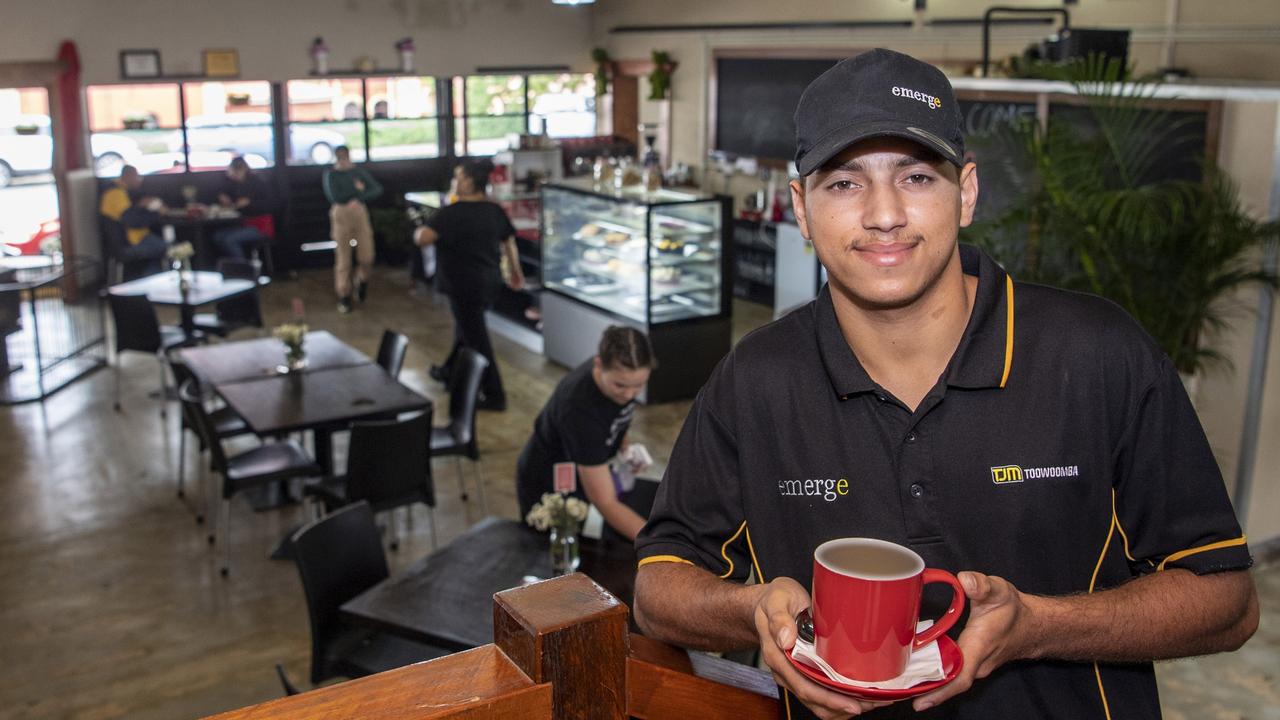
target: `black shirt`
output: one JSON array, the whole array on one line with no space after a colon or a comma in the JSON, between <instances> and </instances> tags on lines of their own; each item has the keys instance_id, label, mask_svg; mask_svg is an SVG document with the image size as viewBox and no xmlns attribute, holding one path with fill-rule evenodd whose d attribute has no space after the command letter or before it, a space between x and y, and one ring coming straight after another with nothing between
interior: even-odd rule
<instances>
[{"instance_id":1,"label":"black shirt","mask_svg":"<svg viewBox=\"0 0 1280 720\"><path fill-rule=\"evenodd\" d=\"M250 174L244 182L238 182L225 175L218 188L218 196L225 195L231 198L233 204L243 198L249 198L249 204L238 211L244 216L254 216L272 213L272 197L270 189L263 179L255 175Z\"/></svg>"},{"instance_id":2,"label":"black shirt","mask_svg":"<svg viewBox=\"0 0 1280 720\"><path fill-rule=\"evenodd\" d=\"M827 287L813 303L749 335L726 357L697 398L678 439L648 523L636 541L641 562L690 562L731 579L790 577L811 588L813 551L822 541L845 536L875 537L910 546L931 566L951 571L973 570L1007 578L1023 592L1051 595L1092 592L1173 566L1201 573L1245 569L1252 563L1212 453L1176 371L1147 334L1120 308L1100 298L1013 281L985 254L962 245L963 272L979 277L976 300L962 340L940 380L913 412L869 378L842 335ZM972 720L1107 717L1130 720L1161 717L1152 664L1096 664L1029 660L1005 665L967 692L918 717ZM927 589L921 616L938 618L950 596L948 588ZM916 717L905 701L868 714L867 718ZM792 718L812 717L799 701L781 693Z\"/></svg>"},{"instance_id":3,"label":"black shirt","mask_svg":"<svg viewBox=\"0 0 1280 720\"><path fill-rule=\"evenodd\" d=\"M602 466L617 453L629 427L636 407L635 400L621 406L605 396L595 383L592 374L593 362L589 360L572 371L561 380L534 422L534 429L517 462L517 490L522 515L526 514L544 493L553 491L553 465L560 462L573 462L580 466ZM579 482L575 495L585 499L585 494Z\"/></svg>"},{"instance_id":4,"label":"black shirt","mask_svg":"<svg viewBox=\"0 0 1280 720\"><path fill-rule=\"evenodd\" d=\"M515 229L505 212L499 205L488 201L463 201L444 206L426 222L439 236L437 243L438 279L440 292L456 297L488 299L494 295L502 282L500 267L502 241L515 235Z\"/></svg>"}]
</instances>

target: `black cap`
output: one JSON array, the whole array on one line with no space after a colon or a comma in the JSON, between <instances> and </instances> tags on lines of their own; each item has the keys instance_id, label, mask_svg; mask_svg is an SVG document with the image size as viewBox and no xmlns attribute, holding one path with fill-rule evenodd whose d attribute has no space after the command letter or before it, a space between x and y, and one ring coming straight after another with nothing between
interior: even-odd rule
<instances>
[{"instance_id":1,"label":"black cap","mask_svg":"<svg viewBox=\"0 0 1280 720\"><path fill-rule=\"evenodd\" d=\"M935 67L904 54L885 49L876 49L840 62L813 81L805 90L795 111L796 139L796 166L801 176L807 176L854 143L873 137L890 136L912 140L932 150L959 167L964 165L964 144L960 111L948 79Z\"/></svg>"}]
</instances>

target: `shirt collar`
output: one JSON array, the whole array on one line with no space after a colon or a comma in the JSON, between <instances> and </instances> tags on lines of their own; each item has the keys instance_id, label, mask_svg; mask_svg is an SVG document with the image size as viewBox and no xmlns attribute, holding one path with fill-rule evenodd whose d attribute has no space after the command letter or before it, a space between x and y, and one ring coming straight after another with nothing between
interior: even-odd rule
<instances>
[{"instance_id":1,"label":"shirt collar","mask_svg":"<svg viewBox=\"0 0 1280 720\"><path fill-rule=\"evenodd\" d=\"M945 372L947 385L965 388L1000 388L1006 383L1012 360L1013 322L1013 289L1011 279L987 254L975 247L961 244L959 248L963 273L979 278L972 311L962 339ZM813 306L820 357L835 392L843 398L853 394L877 390L877 386L864 369L848 344L840 328L828 286L823 286Z\"/></svg>"}]
</instances>

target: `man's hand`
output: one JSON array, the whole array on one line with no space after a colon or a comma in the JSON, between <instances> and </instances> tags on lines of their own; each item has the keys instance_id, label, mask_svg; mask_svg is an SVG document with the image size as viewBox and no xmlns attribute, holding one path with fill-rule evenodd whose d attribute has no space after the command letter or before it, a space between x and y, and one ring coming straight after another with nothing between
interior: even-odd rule
<instances>
[{"instance_id":1,"label":"man's hand","mask_svg":"<svg viewBox=\"0 0 1280 720\"><path fill-rule=\"evenodd\" d=\"M515 272L509 279L507 284L510 289L518 292L524 289L525 285L525 279L522 272Z\"/></svg>"},{"instance_id":2,"label":"man's hand","mask_svg":"<svg viewBox=\"0 0 1280 720\"><path fill-rule=\"evenodd\" d=\"M346 203L346 207L353 209L360 207L362 205L362 201L358 198L353 198Z\"/></svg>"},{"instance_id":3,"label":"man's hand","mask_svg":"<svg viewBox=\"0 0 1280 720\"><path fill-rule=\"evenodd\" d=\"M810 606L810 599L803 587L790 578L780 577L769 583L758 601L754 611L754 619L764 660L771 669L776 682L789 690L822 720L837 720L859 715L870 710L889 704L885 702L865 702L827 689L811 681L793 667L787 655L796 642L797 634L795 618L798 613Z\"/></svg>"},{"instance_id":4,"label":"man's hand","mask_svg":"<svg viewBox=\"0 0 1280 720\"><path fill-rule=\"evenodd\" d=\"M362 180L357 178L354 182L354 186L357 191L362 193L365 191L366 185Z\"/></svg>"},{"instance_id":5,"label":"man's hand","mask_svg":"<svg viewBox=\"0 0 1280 720\"><path fill-rule=\"evenodd\" d=\"M973 572L960 572L958 578L965 590L970 606L970 615L967 624L958 641L964 660L964 666L956 679L935 691L916 698L912 706L918 711L923 711L968 690L976 679L985 678L1005 663L1025 657L1032 631L1024 596L1009 582L999 577Z\"/></svg>"}]
</instances>

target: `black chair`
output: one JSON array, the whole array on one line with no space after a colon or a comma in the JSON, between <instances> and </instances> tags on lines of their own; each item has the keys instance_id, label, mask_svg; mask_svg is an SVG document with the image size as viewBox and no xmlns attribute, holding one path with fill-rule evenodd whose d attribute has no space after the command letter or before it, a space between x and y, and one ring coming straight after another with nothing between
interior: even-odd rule
<instances>
[{"instance_id":1,"label":"black chair","mask_svg":"<svg viewBox=\"0 0 1280 720\"><path fill-rule=\"evenodd\" d=\"M436 526L434 512L436 501L430 461L430 440L432 432L432 410L428 409L395 420L352 423L346 474L306 486L303 493L322 502L327 512L360 501L368 502L375 513L394 510L420 502L428 508L433 549L436 544ZM391 519L393 549L399 547L394 512Z\"/></svg>"},{"instance_id":2,"label":"black chair","mask_svg":"<svg viewBox=\"0 0 1280 720\"><path fill-rule=\"evenodd\" d=\"M282 481L300 477L314 477L320 473L320 468L297 443L290 440L265 444L230 457L225 452L210 415L205 409L196 384L190 379L179 388L179 398L185 411L194 421L202 441L210 450L213 470L222 476L219 533L223 539L223 562L220 569L222 576L229 575L230 557L230 499L242 491L277 481ZM215 541L215 535L210 533L210 542ZM213 500L210 492L210 507Z\"/></svg>"},{"instance_id":3,"label":"black chair","mask_svg":"<svg viewBox=\"0 0 1280 720\"><path fill-rule=\"evenodd\" d=\"M196 435L198 452L202 454L207 448L198 429L197 419L192 417L185 404L183 404L179 429L179 469L177 483L177 495L180 499L185 497L186 436L188 431ZM229 407L224 405L206 412L217 437L223 439L244 435L252 432L244 421ZM169 365L176 386L181 387L189 382L193 383L197 396L204 400L204 396L198 379L186 364L174 358L170 358ZM197 522L203 522L205 512L201 509L196 511ZM198 468L204 468L203 463L198 463Z\"/></svg>"},{"instance_id":4,"label":"black chair","mask_svg":"<svg viewBox=\"0 0 1280 720\"><path fill-rule=\"evenodd\" d=\"M223 337L243 328L260 328L264 327L257 284L258 280L258 272L251 261L232 258L223 258L218 261L217 270L226 279L246 279L254 282L254 288L248 293L224 300L216 304L214 313L202 313L194 315L194 326L201 331Z\"/></svg>"},{"instance_id":5,"label":"black chair","mask_svg":"<svg viewBox=\"0 0 1280 720\"><path fill-rule=\"evenodd\" d=\"M118 413L121 409L120 394L120 374L119 353L127 351L142 352L156 357L159 363L161 383L161 417L165 416L165 399L168 389L165 371L165 356L170 350L188 343L181 328L159 324L153 305L145 295L122 295L107 293L114 324L116 361L114 365L114 408Z\"/></svg>"},{"instance_id":6,"label":"black chair","mask_svg":"<svg viewBox=\"0 0 1280 720\"><path fill-rule=\"evenodd\" d=\"M316 684L331 678L357 678L445 655L450 651L353 625L343 619L340 610L342 604L390 576L372 510L367 502L357 502L312 522L296 531L291 540L307 603L312 639L311 683Z\"/></svg>"},{"instance_id":7,"label":"black chair","mask_svg":"<svg viewBox=\"0 0 1280 720\"><path fill-rule=\"evenodd\" d=\"M102 243L102 254L106 262L108 284L114 284L144 276L156 271L156 259L129 259L127 251L129 247L126 226L121 222L100 214L99 219L99 230Z\"/></svg>"},{"instance_id":8,"label":"black chair","mask_svg":"<svg viewBox=\"0 0 1280 720\"><path fill-rule=\"evenodd\" d=\"M461 458L468 457L476 468L477 485L482 511L487 515L487 505L484 492L484 480L481 467L475 425L477 403L482 377L489 363L482 355L470 348L461 348L455 359L449 387L449 423L445 426L432 429L430 445L431 457L455 456L461 498L464 502L468 500Z\"/></svg>"},{"instance_id":9,"label":"black chair","mask_svg":"<svg viewBox=\"0 0 1280 720\"><path fill-rule=\"evenodd\" d=\"M403 366L409 342L408 336L388 329L384 331L379 346L376 362L393 378L397 378Z\"/></svg>"}]
</instances>

